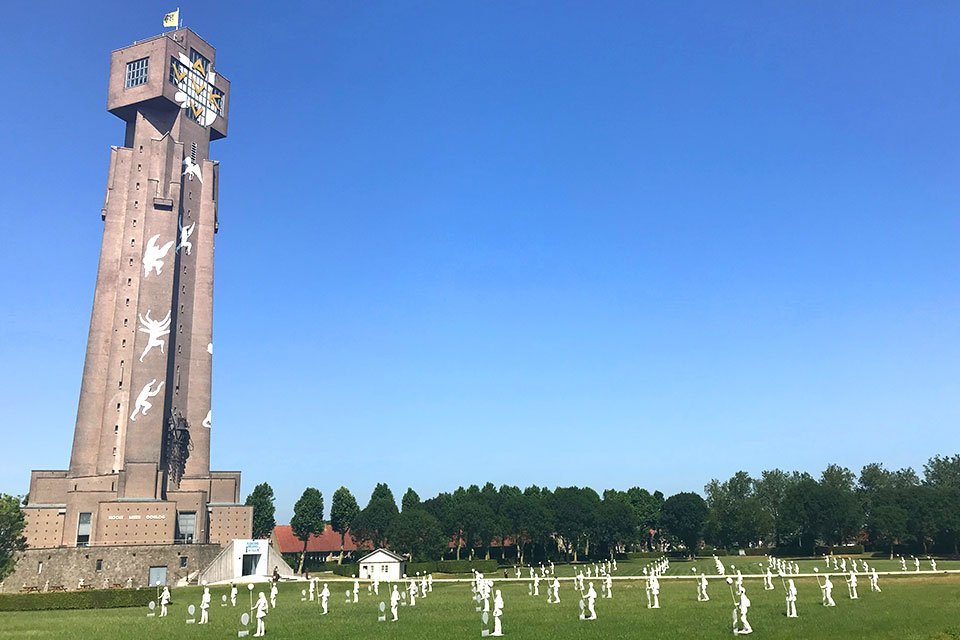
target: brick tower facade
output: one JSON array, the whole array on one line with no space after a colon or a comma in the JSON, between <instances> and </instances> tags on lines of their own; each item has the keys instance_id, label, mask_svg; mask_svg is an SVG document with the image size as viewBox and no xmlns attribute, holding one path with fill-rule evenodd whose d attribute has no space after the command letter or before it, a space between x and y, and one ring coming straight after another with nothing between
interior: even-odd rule
<instances>
[{"instance_id":1,"label":"brick tower facade","mask_svg":"<svg viewBox=\"0 0 960 640\"><path fill-rule=\"evenodd\" d=\"M100 215L105 223L69 470L32 472L25 535L31 548L138 545L221 544L251 535L252 509L240 504L240 472L210 471L212 329L214 240L217 229L218 163L209 158L210 142L226 136L231 83L214 70L215 50L191 30L181 28L112 52L107 109L126 123L124 146L111 148L105 201Z\"/></svg>"}]
</instances>

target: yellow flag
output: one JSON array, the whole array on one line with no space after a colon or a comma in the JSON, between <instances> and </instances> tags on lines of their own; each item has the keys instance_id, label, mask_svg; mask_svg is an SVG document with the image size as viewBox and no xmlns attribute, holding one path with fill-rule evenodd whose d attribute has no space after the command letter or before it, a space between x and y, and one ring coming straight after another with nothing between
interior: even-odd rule
<instances>
[{"instance_id":1,"label":"yellow flag","mask_svg":"<svg viewBox=\"0 0 960 640\"><path fill-rule=\"evenodd\" d=\"M163 27L178 27L179 21L179 8L173 12L168 13L164 15L163 22Z\"/></svg>"}]
</instances>

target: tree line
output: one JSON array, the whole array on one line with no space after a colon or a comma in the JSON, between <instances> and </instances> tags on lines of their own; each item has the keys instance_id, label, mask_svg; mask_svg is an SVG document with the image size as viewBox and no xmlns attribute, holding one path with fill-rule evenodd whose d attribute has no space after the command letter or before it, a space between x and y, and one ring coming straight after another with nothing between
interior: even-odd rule
<instances>
[{"instance_id":1,"label":"tree line","mask_svg":"<svg viewBox=\"0 0 960 640\"><path fill-rule=\"evenodd\" d=\"M858 474L837 465L829 465L817 478L806 472L769 470L755 477L741 470L726 480L711 479L702 493L684 492L665 498L661 492L635 487L623 491L608 489L601 494L588 487L561 487L470 485L423 500L411 487L403 494L399 507L389 486L378 483L363 509L347 487L340 487L332 496L330 524L341 536L341 548L348 532L359 546L386 547L419 560L507 556L521 563L548 559L578 559L635 551L661 552L675 550L775 548L784 552L813 554L820 547L859 544L870 550L957 554L960 541L960 455L949 457L934 456L924 465L922 477L912 469L888 470L878 463L866 465ZM291 525L296 536L306 544L309 535L323 532L323 494L309 487L296 503ZM254 537L267 537L275 526L273 490L265 483L257 486L246 502L254 507Z\"/></svg>"}]
</instances>

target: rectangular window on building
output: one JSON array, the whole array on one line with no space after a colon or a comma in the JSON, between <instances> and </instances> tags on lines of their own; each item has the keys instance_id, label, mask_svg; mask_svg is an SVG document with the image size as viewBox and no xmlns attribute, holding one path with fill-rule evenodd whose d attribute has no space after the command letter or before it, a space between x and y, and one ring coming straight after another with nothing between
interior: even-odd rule
<instances>
[{"instance_id":1,"label":"rectangular window on building","mask_svg":"<svg viewBox=\"0 0 960 640\"><path fill-rule=\"evenodd\" d=\"M188 559L186 556L181 556L180 559L180 566L181 568L185 568L187 567Z\"/></svg>"},{"instance_id":2,"label":"rectangular window on building","mask_svg":"<svg viewBox=\"0 0 960 640\"><path fill-rule=\"evenodd\" d=\"M175 542L182 544L193 544L196 528L196 512L177 512L177 522Z\"/></svg>"},{"instance_id":3,"label":"rectangular window on building","mask_svg":"<svg viewBox=\"0 0 960 640\"><path fill-rule=\"evenodd\" d=\"M90 539L92 514L89 512L81 512L78 517L77 540L77 546L88 546Z\"/></svg>"},{"instance_id":4,"label":"rectangular window on building","mask_svg":"<svg viewBox=\"0 0 960 640\"><path fill-rule=\"evenodd\" d=\"M143 58L126 63L125 88L132 88L146 83L148 79L149 63L149 58Z\"/></svg>"},{"instance_id":5,"label":"rectangular window on building","mask_svg":"<svg viewBox=\"0 0 960 640\"><path fill-rule=\"evenodd\" d=\"M97 559L96 561L95 570L99 572L100 571L102 570L103 566L103 560L101 559Z\"/></svg>"}]
</instances>

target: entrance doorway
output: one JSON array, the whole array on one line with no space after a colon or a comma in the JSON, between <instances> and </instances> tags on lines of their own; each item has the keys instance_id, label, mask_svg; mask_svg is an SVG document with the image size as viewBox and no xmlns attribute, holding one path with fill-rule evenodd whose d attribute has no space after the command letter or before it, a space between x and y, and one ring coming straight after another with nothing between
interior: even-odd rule
<instances>
[{"instance_id":1,"label":"entrance doorway","mask_svg":"<svg viewBox=\"0 0 960 640\"><path fill-rule=\"evenodd\" d=\"M242 576L254 575L256 571L256 568L260 558L260 554L244 554L242 560Z\"/></svg>"}]
</instances>

